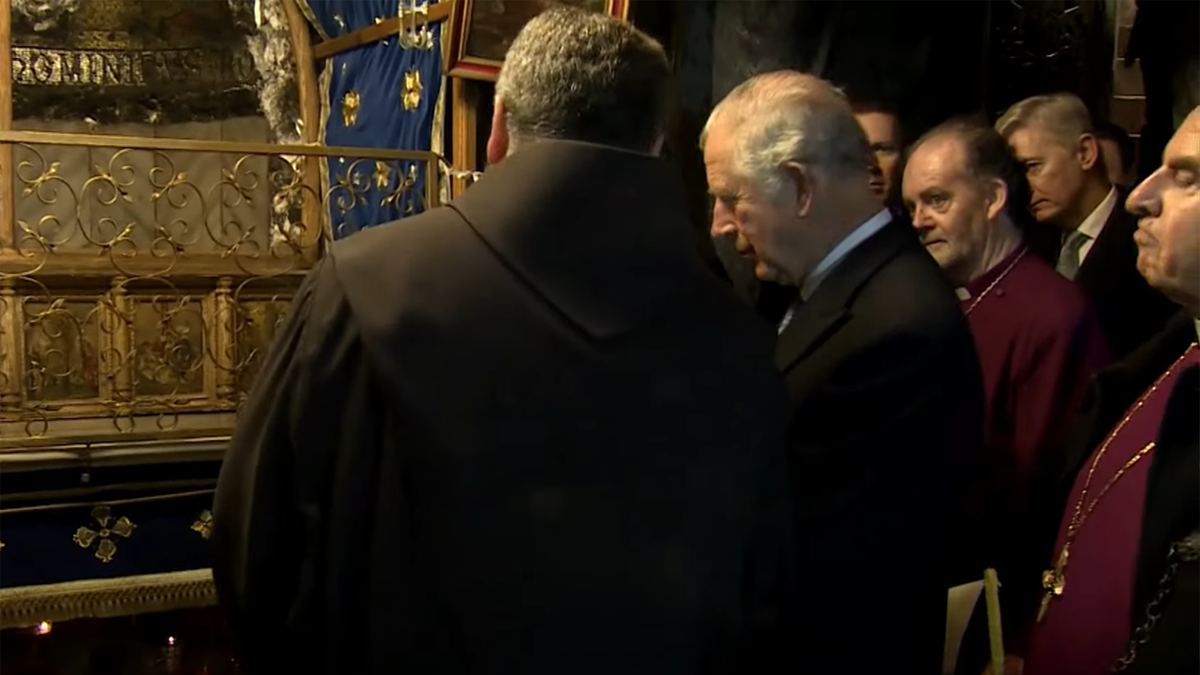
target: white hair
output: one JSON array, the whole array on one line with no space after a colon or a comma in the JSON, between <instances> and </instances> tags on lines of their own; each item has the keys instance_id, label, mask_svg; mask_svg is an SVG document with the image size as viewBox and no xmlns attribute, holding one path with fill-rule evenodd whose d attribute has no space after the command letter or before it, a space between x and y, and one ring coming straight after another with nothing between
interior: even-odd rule
<instances>
[{"instance_id":1,"label":"white hair","mask_svg":"<svg viewBox=\"0 0 1200 675\"><path fill-rule=\"evenodd\" d=\"M869 144L844 94L824 80L795 71L777 71L756 76L734 88L713 110L701 134L700 143L704 146L712 129L717 126L734 131L733 172L749 180L774 201L782 198L787 184L783 167L789 161L812 167L818 173L831 177L861 177L864 186L871 157Z\"/></svg>"}]
</instances>

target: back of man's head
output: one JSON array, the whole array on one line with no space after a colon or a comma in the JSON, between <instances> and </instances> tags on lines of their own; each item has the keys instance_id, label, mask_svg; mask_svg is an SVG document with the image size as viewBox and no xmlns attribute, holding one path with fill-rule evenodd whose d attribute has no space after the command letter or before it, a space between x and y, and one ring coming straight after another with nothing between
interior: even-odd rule
<instances>
[{"instance_id":1,"label":"back of man's head","mask_svg":"<svg viewBox=\"0 0 1200 675\"><path fill-rule=\"evenodd\" d=\"M496 85L497 99L502 103L510 151L517 145L541 139L556 139L582 141L644 152L650 151L664 131L670 65L661 44L631 25L609 15L568 7L556 7L546 10L525 25L508 51Z\"/></svg>"},{"instance_id":2,"label":"back of man's head","mask_svg":"<svg viewBox=\"0 0 1200 675\"><path fill-rule=\"evenodd\" d=\"M1095 133L1097 138L1115 143L1120 152L1120 165L1112 168L1123 171L1130 171L1134 168L1135 160L1135 149L1133 141L1128 132L1120 126L1114 123L1105 121L1095 123Z\"/></svg>"},{"instance_id":3,"label":"back of man's head","mask_svg":"<svg viewBox=\"0 0 1200 675\"><path fill-rule=\"evenodd\" d=\"M963 116L946 121L922 135L911 148L910 154L925 144L937 140L951 139L962 147L965 165L963 169L974 179L981 182L999 180L1004 184L1006 192L1005 213L1015 225L1024 226L1031 220L1028 211L1029 188L1024 169L1003 137L991 126L977 116Z\"/></svg>"},{"instance_id":4,"label":"back of man's head","mask_svg":"<svg viewBox=\"0 0 1200 675\"><path fill-rule=\"evenodd\" d=\"M856 180L866 189L868 185L868 172L873 157L865 134L855 117L847 98L831 84L819 78L795 71L776 71L755 76L734 88L713 110L701 136L702 146L717 128L734 136L736 149L734 163L738 173L757 184L760 189L772 196L778 196L785 182L784 166L788 161L806 165L832 178Z\"/></svg>"}]
</instances>

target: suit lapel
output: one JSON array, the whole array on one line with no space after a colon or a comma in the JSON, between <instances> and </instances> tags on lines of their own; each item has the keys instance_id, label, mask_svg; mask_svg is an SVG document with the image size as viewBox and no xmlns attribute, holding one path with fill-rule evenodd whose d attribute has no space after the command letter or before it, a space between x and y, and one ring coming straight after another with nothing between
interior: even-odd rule
<instances>
[{"instance_id":1,"label":"suit lapel","mask_svg":"<svg viewBox=\"0 0 1200 675\"><path fill-rule=\"evenodd\" d=\"M799 309L778 339L776 350L776 366L785 372L799 361L805 358L842 327L852 316L850 305L860 288L886 263L902 251L905 246L915 245L913 231L893 221L849 252Z\"/></svg>"},{"instance_id":2,"label":"suit lapel","mask_svg":"<svg viewBox=\"0 0 1200 675\"><path fill-rule=\"evenodd\" d=\"M811 303L807 303L798 309L790 322L778 339L776 351L776 365L781 370L787 370L792 364L808 355L813 349L839 328L849 316L849 310L843 306L812 307Z\"/></svg>"},{"instance_id":3,"label":"suit lapel","mask_svg":"<svg viewBox=\"0 0 1200 675\"><path fill-rule=\"evenodd\" d=\"M1076 282L1086 289L1104 281L1103 276L1112 274L1112 269L1126 269L1126 262L1132 253L1136 261L1136 253L1133 232L1136 228L1136 223L1132 216L1123 210L1124 195L1118 192L1117 203L1076 275Z\"/></svg>"}]
</instances>

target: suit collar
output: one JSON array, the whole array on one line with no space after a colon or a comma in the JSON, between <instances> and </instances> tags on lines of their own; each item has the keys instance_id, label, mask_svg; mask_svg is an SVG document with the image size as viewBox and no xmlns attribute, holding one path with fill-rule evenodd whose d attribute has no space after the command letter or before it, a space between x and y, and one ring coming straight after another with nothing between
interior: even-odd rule
<instances>
[{"instance_id":1,"label":"suit collar","mask_svg":"<svg viewBox=\"0 0 1200 675\"><path fill-rule=\"evenodd\" d=\"M1110 189L1106 196L1078 227L1077 231L1086 235L1093 240L1097 239L1117 208L1118 193L1115 187Z\"/></svg>"},{"instance_id":2,"label":"suit collar","mask_svg":"<svg viewBox=\"0 0 1200 675\"><path fill-rule=\"evenodd\" d=\"M892 220L891 212L885 207L861 224L832 249L805 280L800 289L799 293L801 298L806 301L812 296L818 286L841 261L860 244L878 231Z\"/></svg>"},{"instance_id":3,"label":"suit collar","mask_svg":"<svg viewBox=\"0 0 1200 675\"><path fill-rule=\"evenodd\" d=\"M1076 276L1076 282L1086 286L1093 281L1092 277L1111 273L1112 266L1124 267L1130 259L1136 260L1136 246L1132 237L1137 224L1134 217L1118 205L1124 203L1125 195L1113 189L1109 196L1114 205L1096 232L1093 243L1082 263ZM1092 215L1098 215L1108 198Z\"/></svg>"},{"instance_id":4,"label":"suit collar","mask_svg":"<svg viewBox=\"0 0 1200 675\"><path fill-rule=\"evenodd\" d=\"M849 252L839 265L833 268L808 300L798 308L790 322L779 337L776 350L776 366L785 371L808 354L842 326L851 316L850 305L860 289L877 271L914 241L912 229L891 221Z\"/></svg>"},{"instance_id":5,"label":"suit collar","mask_svg":"<svg viewBox=\"0 0 1200 675\"><path fill-rule=\"evenodd\" d=\"M646 320L665 303L689 289L701 269L694 248L681 181L667 162L650 156L592 144L563 141L538 141L527 145L486 172L478 182L449 204L505 263L559 311L596 338L614 337Z\"/></svg>"}]
</instances>

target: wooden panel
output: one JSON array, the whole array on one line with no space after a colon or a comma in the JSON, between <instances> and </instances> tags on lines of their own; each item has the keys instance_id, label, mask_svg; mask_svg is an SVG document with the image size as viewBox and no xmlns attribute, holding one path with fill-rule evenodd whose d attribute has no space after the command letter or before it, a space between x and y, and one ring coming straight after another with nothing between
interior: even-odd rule
<instances>
[{"instance_id":1,"label":"wooden panel","mask_svg":"<svg viewBox=\"0 0 1200 675\"><path fill-rule=\"evenodd\" d=\"M1146 122L1145 113L1145 102L1143 98L1114 98L1112 105L1111 121L1131 133L1140 133Z\"/></svg>"},{"instance_id":2,"label":"wooden panel","mask_svg":"<svg viewBox=\"0 0 1200 675\"><path fill-rule=\"evenodd\" d=\"M1137 64L1127 67L1122 62L1117 62L1114 66L1113 93L1115 97L1145 96L1141 67Z\"/></svg>"}]
</instances>

